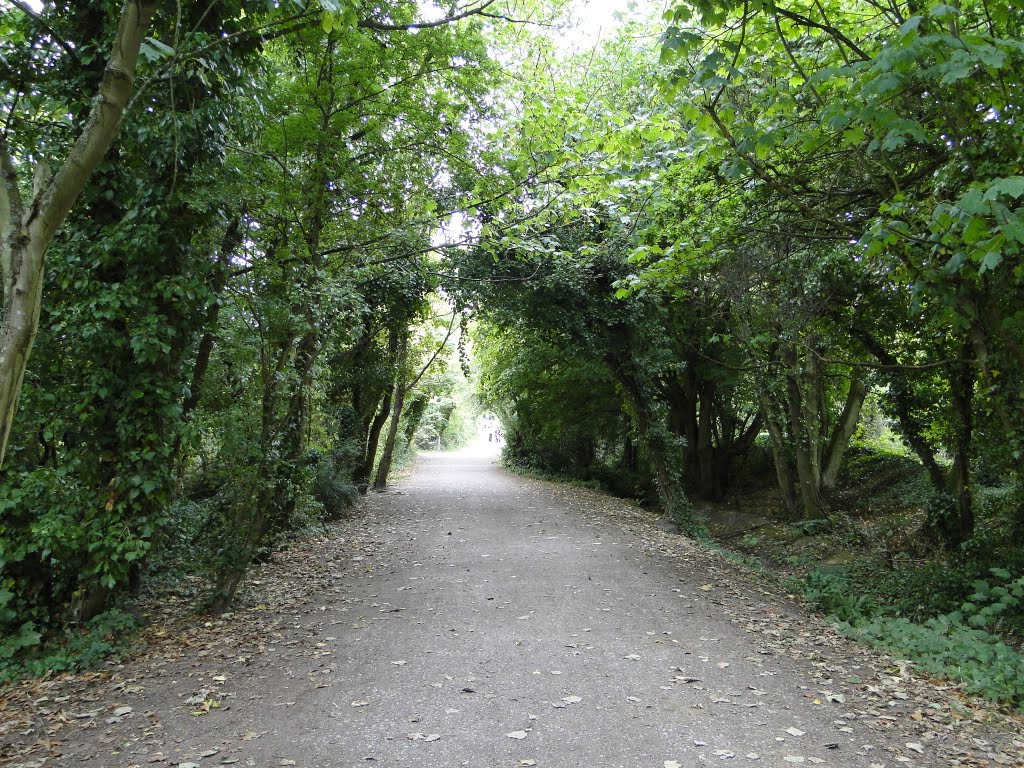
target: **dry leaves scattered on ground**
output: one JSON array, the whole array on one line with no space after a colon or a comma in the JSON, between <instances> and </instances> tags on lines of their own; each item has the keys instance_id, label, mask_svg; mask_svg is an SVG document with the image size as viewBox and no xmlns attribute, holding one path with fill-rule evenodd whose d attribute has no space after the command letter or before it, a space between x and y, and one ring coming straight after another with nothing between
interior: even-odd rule
<instances>
[{"instance_id":1,"label":"dry leaves scattered on ground","mask_svg":"<svg viewBox=\"0 0 1024 768\"><path fill-rule=\"evenodd\" d=\"M166 598L151 607L151 624L143 631L131 658L96 672L56 675L0 689L0 763L28 768L59 764L68 744L85 730L96 732L95 739L150 745L150 762L165 761L163 728L155 709L140 710L137 704L149 680L170 674L195 681L191 697L167 702L199 718L230 701L232 672L245 666L278 663L291 657L317 658L317 642L304 639L298 616L321 610L325 600L339 605L360 600L344 593L340 576L353 570L381 568L388 564L391 541L403 534L377 517L372 505L366 505L324 534L298 543L252 571L235 613L216 618L194 616L186 599ZM701 598L758 639L761 653L809 661L815 668L818 684L804 693L813 702L842 703L844 719L897 736L911 752L926 748L952 766L1024 765L1024 719L961 696L953 685L916 676L908 663L866 650L843 638L823 619L806 613L780 589L717 553L669 532L652 514L617 499L582 489L545 484L562 505L621 530L648 557L681 563L702 574ZM680 610L692 609L692 600L680 593ZM428 741L435 735L416 732L407 738ZM522 739L526 732L512 731L508 738ZM260 738L257 732L242 738Z\"/></svg>"}]
</instances>

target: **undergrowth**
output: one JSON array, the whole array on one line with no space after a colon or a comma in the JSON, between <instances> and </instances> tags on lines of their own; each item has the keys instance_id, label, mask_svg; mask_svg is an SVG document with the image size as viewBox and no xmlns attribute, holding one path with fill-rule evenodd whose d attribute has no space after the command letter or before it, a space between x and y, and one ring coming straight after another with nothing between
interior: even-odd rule
<instances>
[{"instance_id":1,"label":"undergrowth","mask_svg":"<svg viewBox=\"0 0 1024 768\"><path fill-rule=\"evenodd\" d=\"M70 628L61 636L42 643L42 636L31 627L23 627L21 634L0 640L0 683L9 683L25 677L36 677L55 672L84 671L94 669L128 647L139 625L138 617L119 609L113 609L99 615L80 627Z\"/></svg>"},{"instance_id":2,"label":"undergrowth","mask_svg":"<svg viewBox=\"0 0 1024 768\"><path fill-rule=\"evenodd\" d=\"M840 572L819 567L801 581L793 580L788 585L838 622L841 631L849 637L911 660L922 671L958 682L965 691L977 694L995 703L1024 711L1024 656L1005 641L1003 634L1019 622L1024 601L1024 576L1015 578L1004 568L992 568L989 579L975 581L970 595L956 610L918 622L894 613L866 595L856 593Z\"/></svg>"},{"instance_id":3,"label":"undergrowth","mask_svg":"<svg viewBox=\"0 0 1024 768\"><path fill-rule=\"evenodd\" d=\"M927 502L935 494L919 461L900 448L865 440L851 447L829 519L793 522L775 529L786 534L748 536L738 543L748 552L763 557L769 566L789 574L786 586L837 622L843 634L913 662L922 673L954 681L964 690L1003 706L1024 710L1024 550L1020 546L1020 522L1024 512L1019 488L1003 477L975 487L976 526L971 539L955 549L941 549L921 533Z\"/></svg>"}]
</instances>

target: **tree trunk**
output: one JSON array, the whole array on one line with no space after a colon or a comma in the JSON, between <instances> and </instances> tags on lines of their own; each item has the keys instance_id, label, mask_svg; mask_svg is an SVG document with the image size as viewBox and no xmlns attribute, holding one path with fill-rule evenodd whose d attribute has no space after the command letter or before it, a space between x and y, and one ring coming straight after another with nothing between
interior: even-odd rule
<instances>
[{"instance_id":1,"label":"tree trunk","mask_svg":"<svg viewBox=\"0 0 1024 768\"><path fill-rule=\"evenodd\" d=\"M792 517L796 517L799 512L796 489L785 436L782 427L774 417L770 397L765 393L761 393L761 407L764 423L767 430L772 448L773 462L776 472L778 484L783 496L783 501L786 513Z\"/></svg>"},{"instance_id":2,"label":"tree trunk","mask_svg":"<svg viewBox=\"0 0 1024 768\"><path fill-rule=\"evenodd\" d=\"M698 472L698 486L701 497L710 500L719 500L721 496L721 486L717 472L716 447L714 437L714 400L716 387L713 382L703 381L699 391L699 407L696 448Z\"/></svg>"},{"instance_id":3,"label":"tree trunk","mask_svg":"<svg viewBox=\"0 0 1024 768\"><path fill-rule=\"evenodd\" d=\"M361 493L365 493L368 489L371 476L373 472L379 445L380 434L390 414L393 392L393 387L388 387L384 393L382 401L379 401L379 408L376 412L367 429L362 460L355 468L352 475L353 481ZM401 337L399 329L393 327L389 333L388 344L388 356L392 366L396 363L400 348Z\"/></svg>"},{"instance_id":4,"label":"tree trunk","mask_svg":"<svg viewBox=\"0 0 1024 768\"><path fill-rule=\"evenodd\" d=\"M606 359L610 369L622 389L626 401L635 421L638 432L645 444L654 473L660 502L665 512L670 515L684 533L692 535L697 534L700 527L694 518L680 480L683 458L678 436L673 435L666 425L658 422L656 414L651 411L652 397L634 371L628 347L628 330L621 329L616 336L621 345L620 349L607 354Z\"/></svg>"},{"instance_id":5,"label":"tree trunk","mask_svg":"<svg viewBox=\"0 0 1024 768\"><path fill-rule=\"evenodd\" d=\"M222 294L226 285L231 257L236 249L241 245L243 237L242 218L239 214L231 220L223 236L217 259L216 269L211 280L211 288L214 298L207 310L204 325L205 329L198 346L189 391L182 408L182 420L186 420L201 401L202 386L216 341Z\"/></svg>"},{"instance_id":6,"label":"tree trunk","mask_svg":"<svg viewBox=\"0 0 1024 768\"><path fill-rule=\"evenodd\" d=\"M925 436L925 426L914 413L915 399L912 386L896 357L870 334L854 327L851 332L880 363L887 367L886 374L890 392L890 403L893 407L900 425L900 433L925 467L934 490L940 493L946 492L947 486L945 473L935 458L935 448Z\"/></svg>"},{"instance_id":7,"label":"tree trunk","mask_svg":"<svg viewBox=\"0 0 1024 768\"><path fill-rule=\"evenodd\" d=\"M385 394L376 415L371 423L367 436L363 457L353 474L353 480L360 492L365 494L373 471L380 438L380 434L390 414L393 391L389 389Z\"/></svg>"},{"instance_id":8,"label":"tree trunk","mask_svg":"<svg viewBox=\"0 0 1024 768\"><path fill-rule=\"evenodd\" d=\"M955 434L953 450L953 464L949 485L954 504L947 519L935 521L947 547L954 548L966 541L974 532L974 515L970 468L973 433L973 402L975 383L975 372L969 364L960 363L953 366L949 376ZM967 341L962 356L966 359L971 349Z\"/></svg>"},{"instance_id":9,"label":"tree trunk","mask_svg":"<svg viewBox=\"0 0 1024 768\"><path fill-rule=\"evenodd\" d=\"M408 356L408 333L402 339L399 354L399 361L392 399L392 404L389 427L380 461L378 466L373 485L374 490L382 491L386 488L388 477L393 459L405 397L408 391L404 381L406 364Z\"/></svg>"},{"instance_id":10,"label":"tree trunk","mask_svg":"<svg viewBox=\"0 0 1024 768\"><path fill-rule=\"evenodd\" d=\"M43 164L36 167L32 198L28 207L22 205L16 167L4 138L0 139L0 262L3 275L3 315L0 321L0 462L2 466L17 409L27 363L38 331L47 248L116 135L133 88L133 79L140 48L159 2L155 0L127 0L122 7L120 21L103 77L87 121L64 163L52 178Z\"/></svg>"},{"instance_id":11,"label":"tree trunk","mask_svg":"<svg viewBox=\"0 0 1024 768\"><path fill-rule=\"evenodd\" d=\"M844 407L834 428L822 463L821 487L823 492L830 492L835 488L844 455L850 440L857 427L861 410L867 391L866 385L857 378L851 380Z\"/></svg>"},{"instance_id":12,"label":"tree trunk","mask_svg":"<svg viewBox=\"0 0 1024 768\"><path fill-rule=\"evenodd\" d=\"M247 571L258 546L269 527L269 509L271 501L268 495L271 491L265 488L255 502L256 512L253 517L245 521L245 535L239 548L231 562L222 568L207 606L207 611L212 614L221 614L229 609L242 579Z\"/></svg>"},{"instance_id":13,"label":"tree trunk","mask_svg":"<svg viewBox=\"0 0 1024 768\"><path fill-rule=\"evenodd\" d=\"M786 376L786 395L797 477L797 485L805 518L814 519L822 517L825 511L820 491L821 474L820 469L820 453L822 406L819 385L820 372L813 352L807 352L803 368L799 375L795 371ZM785 358L792 371L796 366L795 351L789 348Z\"/></svg>"}]
</instances>

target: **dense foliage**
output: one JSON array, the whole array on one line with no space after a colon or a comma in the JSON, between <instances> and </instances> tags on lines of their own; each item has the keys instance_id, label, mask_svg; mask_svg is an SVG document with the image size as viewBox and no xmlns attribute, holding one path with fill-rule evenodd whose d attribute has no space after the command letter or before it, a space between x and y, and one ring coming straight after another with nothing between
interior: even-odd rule
<instances>
[{"instance_id":1,"label":"dense foliage","mask_svg":"<svg viewBox=\"0 0 1024 768\"><path fill-rule=\"evenodd\" d=\"M939 656L993 629L1017 635L1024 498L1019 469L1024 442L1024 260L1022 2L923 5L915 0L691 0L672 4L659 19L633 17L592 51L571 52L534 6L482 1L454 11L403 1L373 5L239 1L170 7L112 2L2 5L0 68L3 91L4 324L0 338L0 453L10 432L0 491L0 661L105 617L121 597L171 571L201 575L207 609L227 610L247 567L297 528L341 514L354 493L384 486L395 455L410 445L440 447L463 429L454 413L464 374L447 350L459 339L465 359L470 318L480 399L504 420L509 464L583 479L662 506L688 534L705 532L692 501L721 502L768 476L775 487L771 515L816 530L842 530L857 502L854 479L884 436L925 489L904 505L903 542L948 576L941 586L915 573L933 622L918 630L817 589L863 636L931 638ZM49 211L47 164L66 168L106 113L121 13L152 14L125 114L60 228L32 229L32 204ZM21 310L19 282L34 257L46 275L36 328ZM962 608L993 571L1007 582L998 618ZM983 640L1000 659L1012 650Z\"/></svg>"},{"instance_id":2,"label":"dense foliage","mask_svg":"<svg viewBox=\"0 0 1024 768\"><path fill-rule=\"evenodd\" d=\"M406 450L431 402L451 390L445 374L460 328L458 308L436 298L428 251L438 212L458 199L474 161L469 136L491 73L480 19L450 20L438 11L430 28L416 28L417 4L378 5L356 19L339 8L241 1L158 10L142 44L133 101L111 149L95 169L70 215L48 246L43 307L0 485L0 663L93 627L104 636L118 602L169 572L200 577L209 610L227 610L248 565L293 530L342 514L358 491L385 486L394 458ZM89 133L90 107L117 25L119 6L114 2L6 8L3 16L4 154L16 170L59 164L77 135ZM19 171L10 182L32 183Z\"/></svg>"},{"instance_id":3,"label":"dense foliage","mask_svg":"<svg viewBox=\"0 0 1024 768\"><path fill-rule=\"evenodd\" d=\"M632 23L595 55L563 58L554 76L526 56L500 141L505 169L529 181L521 195L479 215L480 244L458 267L477 280L487 272L500 282L469 282L464 292L482 321L483 390L509 424L509 463L592 481L639 497L654 492L685 530L701 529L685 498L717 501L756 484L767 453L775 486L773 517L796 522L806 534L836 532L852 547L875 548L874 573L838 578L823 606L845 612L864 636L916 656L933 671L968 645L977 651L979 673L1005 649L986 632L1019 638L1023 625L1018 597L1009 592L997 630L959 609L990 571L1019 575L1024 503L1019 467L1024 444L1021 219L1022 6L1018 3L927 5L905 3L698 0L673 5L659 21ZM902 516L899 530L878 538L852 517L873 506L889 465L923 478L926 491L886 500ZM927 626L862 611L852 594L858 587L885 593L887 581L902 586L888 604ZM976 686L1007 702L1024 700L1024 690L990 681ZM852 469L872 455L882 461L859 492ZM917 461L877 453L882 438Z\"/></svg>"}]
</instances>

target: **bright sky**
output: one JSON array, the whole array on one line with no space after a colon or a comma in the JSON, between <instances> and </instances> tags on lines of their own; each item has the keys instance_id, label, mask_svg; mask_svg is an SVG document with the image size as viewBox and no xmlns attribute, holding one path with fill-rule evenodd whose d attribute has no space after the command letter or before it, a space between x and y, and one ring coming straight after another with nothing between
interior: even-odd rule
<instances>
[{"instance_id":1,"label":"bright sky","mask_svg":"<svg viewBox=\"0 0 1024 768\"><path fill-rule=\"evenodd\" d=\"M567 35L568 41L578 47L590 47L600 39L609 34L620 21L617 16L626 15L632 8L651 6L651 0L575 0L573 11L574 17L578 20L576 33Z\"/></svg>"}]
</instances>

